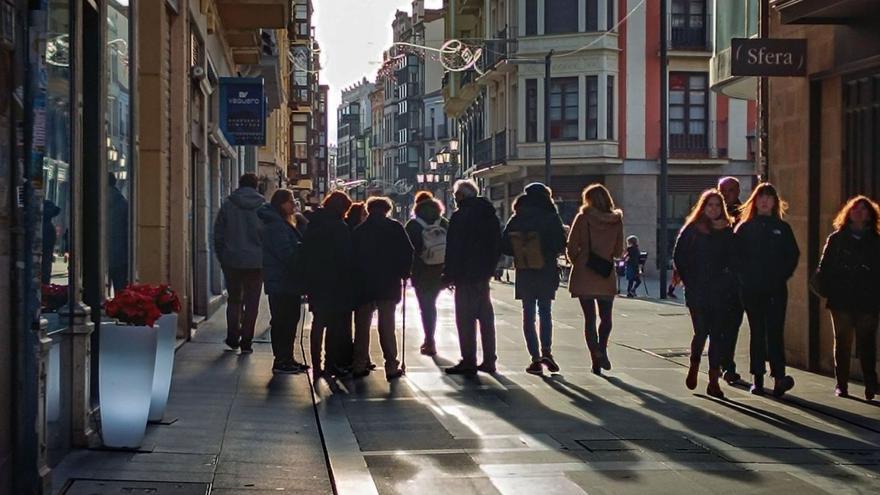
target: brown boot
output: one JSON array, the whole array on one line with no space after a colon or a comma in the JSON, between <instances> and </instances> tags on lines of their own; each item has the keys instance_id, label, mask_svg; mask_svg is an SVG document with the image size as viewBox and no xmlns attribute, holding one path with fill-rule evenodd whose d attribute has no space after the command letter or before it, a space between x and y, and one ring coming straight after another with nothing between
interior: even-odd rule
<instances>
[{"instance_id":1,"label":"brown boot","mask_svg":"<svg viewBox=\"0 0 880 495\"><path fill-rule=\"evenodd\" d=\"M699 360L691 360L686 380L686 385L689 390L692 390L696 389L698 377L700 362Z\"/></svg>"},{"instance_id":2,"label":"brown boot","mask_svg":"<svg viewBox=\"0 0 880 495\"><path fill-rule=\"evenodd\" d=\"M724 394L720 386L719 380L721 373L719 368L709 368L709 383L706 390L707 395L720 399L724 399Z\"/></svg>"}]
</instances>

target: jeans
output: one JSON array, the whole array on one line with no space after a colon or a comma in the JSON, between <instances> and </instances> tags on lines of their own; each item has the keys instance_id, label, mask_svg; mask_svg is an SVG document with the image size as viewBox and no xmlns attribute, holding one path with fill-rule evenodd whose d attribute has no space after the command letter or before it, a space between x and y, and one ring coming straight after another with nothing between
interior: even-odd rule
<instances>
[{"instance_id":1,"label":"jeans","mask_svg":"<svg viewBox=\"0 0 880 495\"><path fill-rule=\"evenodd\" d=\"M723 344L721 351L721 366L726 372L736 373L735 353L740 329L744 318L744 311L741 305L738 304L729 314L725 328Z\"/></svg>"},{"instance_id":2,"label":"jeans","mask_svg":"<svg viewBox=\"0 0 880 495\"><path fill-rule=\"evenodd\" d=\"M751 332L750 345L750 370L753 375L762 376L766 373L765 362L769 360L771 376L775 378L781 378L785 376L786 364L784 346L784 329L787 301L787 288L782 288L768 294L747 295L744 299L744 305Z\"/></svg>"},{"instance_id":3,"label":"jeans","mask_svg":"<svg viewBox=\"0 0 880 495\"><path fill-rule=\"evenodd\" d=\"M352 311L314 311L310 337L310 350L313 368L322 369L321 360L322 340L325 353L323 369L339 369L351 365L352 349L351 322Z\"/></svg>"},{"instance_id":4,"label":"jeans","mask_svg":"<svg viewBox=\"0 0 880 495\"><path fill-rule=\"evenodd\" d=\"M598 361L598 358L607 354L607 347L612 327L612 319L613 297L599 298L580 297L579 299L585 319L585 339L595 365ZM596 309L597 305L600 322L597 329L597 318Z\"/></svg>"},{"instance_id":5,"label":"jeans","mask_svg":"<svg viewBox=\"0 0 880 495\"><path fill-rule=\"evenodd\" d=\"M721 309L706 307L694 307L689 309L694 331L694 335L692 339L690 361L694 363L700 363L702 352L708 338L709 344L708 355L709 369L720 369L722 352L725 344L725 327L729 314Z\"/></svg>"},{"instance_id":6,"label":"jeans","mask_svg":"<svg viewBox=\"0 0 880 495\"><path fill-rule=\"evenodd\" d=\"M489 280L479 282L456 284L455 289L455 306L456 320L463 365L471 367L476 366L477 344L476 340L477 322L479 322L480 334L483 353L483 365L494 366L496 361L496 354L494 312L490 297Z\"/></svg>"},{"instance_id":7,"label":"jeans","mask_svg":"<svg viewBox=\"0 0 880 495\"><path fill-rule=\"evenodd\" d=\"M628 294L632 293L633 295L635 292L641 284L642 283L641 278L637 277L633 277L635 278L628 278L628 286L627 290Z\"/></svg>"},{"instance_id":8,"label":"jeans","mask_svg":"<svg viewBox=\"0 0 880 495\"><path fill-rule=\"evenodd\" d=\"M551 355L552 338L551 299L537 299L531 298L522 300L523 310L523 329L527 347L530 354L533 360L539 359L541 355ZM535 326L536 310L536 305L540 324L540 355L538 345L538 337Z\"/></svg>"},{"instance_id":9,"label":"jeans","mask_svg":"<svg viewBox=\"0 0 880 495\"><path fill-rule=\"evenodd\" d=\"M226 268L224 272L227 288L228 297L226 314L227 324L227 339L236 342L240 341L242 345L250 345L254 336L254 330L258 314L262 287L262 273L260 269L240 269Z\"/></svg>"},{"instance_id":10,"label":"jeans","mask_svg":"<svg viewBox=\"0 0 880 495\"><path fill-rule=\"evenodd\" d=\"M392 300L385 301L375 301L359 306L355 313L355 329L354 346L352 367L353 371L360 372L365 371L370 360L370 329L374 312L378 312L378 333L385 363L386 374L396 371L399 367L397 343L395 332L395 320L396 302Z\"/></svg>"},{"instance_id":11,"label":"jeans","mask_svg":"<svg viewBox=\"0 0 880 495\"><path fill-rule=\"evenodd\" d=\"M440 292L440 287L428 290L415 288L415 293L419 304L422 322L425 335L425 343L433 344L437 320L437 313L436 302Z\"/></svg>"},{"instance_id":12,"label":"jeans","mask_svg":"<svg viewBox=\"0 0 880 495\"><path fill-rule=\"evenodd\" d=\"M835 372L838 386L845 389L849 380L850 366L850 359L854 334L855 338L856 351L859 357L866 388L876 388L877 384L876 363L876 341L878 322L878 312L859 313L849 311L831 310L834 333L834 350Z\"/></svg>"},{"instance_id":13,"label":"jeans","mask_svg":"<svg viewBox=\"0 0 880 495\"><path fill-rule=\"evenodd\" d=\"M301 308L298 295L280 294L269 294L268 297L271 316L270 325L272 348L275 361L279 363L293 362L293 350Z\"/></svg>"}]
</instances>

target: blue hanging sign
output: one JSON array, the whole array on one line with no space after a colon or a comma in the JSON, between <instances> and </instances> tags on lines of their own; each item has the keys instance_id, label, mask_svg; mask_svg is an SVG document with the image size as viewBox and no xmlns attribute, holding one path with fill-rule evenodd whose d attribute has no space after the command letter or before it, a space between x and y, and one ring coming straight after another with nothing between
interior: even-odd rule
<instances>
[{"instance_id":1,"label":"blue hanging sign","mask_svg":"<svg viewBox=\"0 0 880 495\"><path fill-rule=\"evenodd\" d=\"M231 145L265 145L266 138L265 133L266 108L263 87L264 83L262 78L250 78L222 77L219 81L219 106L220 128Z\"/></svg>"}]
</instances>

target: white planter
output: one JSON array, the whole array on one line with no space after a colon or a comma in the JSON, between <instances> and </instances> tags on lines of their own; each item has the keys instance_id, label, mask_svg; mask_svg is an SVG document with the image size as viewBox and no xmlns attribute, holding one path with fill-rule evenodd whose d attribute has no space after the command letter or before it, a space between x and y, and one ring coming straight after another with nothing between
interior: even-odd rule
<instances>
[{"instance_id":1,"label":"white planter","mask_svg":"<svg viewBox=\"0 0 880 495\"><path fill-rule=\"evenodd\" d=\"M99 381L101 432L105 446L115 448L136 448L140 446L144 438L151 402L154 370L156 362L157 338L158 328L131 326L105 322L101 324L99 355Z\"/></svg>"},{"instance_id":2,"label":"white planter","mask_svg":"<svg viewBox=\"0 0 880 495\"><path fill-rule=\"evenodd\" d=\"M163 315L155 324L158 331L157 349L155 363L149 417L149 422L158 422L162 420L167 404L173 370L178 315L174 313Z\"/></svg>"}]
</instances>

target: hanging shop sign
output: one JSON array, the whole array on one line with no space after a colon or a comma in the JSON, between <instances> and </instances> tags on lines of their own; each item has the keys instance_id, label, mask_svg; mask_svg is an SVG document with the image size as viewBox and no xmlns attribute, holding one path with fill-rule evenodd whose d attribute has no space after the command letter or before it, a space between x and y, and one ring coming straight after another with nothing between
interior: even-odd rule
<instances>
[{"instance_id":1,"label":"hanging shop sign","mask_svg":"<svg viewBox=\"0 0 880 495\"><path fill-rule=\"evenodd\" d=\"M801 77L806 75L807 55L807 39L763 39L759 38L751 39L733 38L731 42L731 76L783 77Z\"/></svg>"},{"instance_id":2,"label":"hanging shop sign","mask_svg":"<svg viewBox=\"0 0 880 495\"><path fill-rule=\"evenodd\" d=\"M265 122L266 104L264 94L264 83L262 78L246 78L224 77L219 79L219 105L220 127L230 145L265 145L266 139Z\"/></svg>"}]
</instances>

